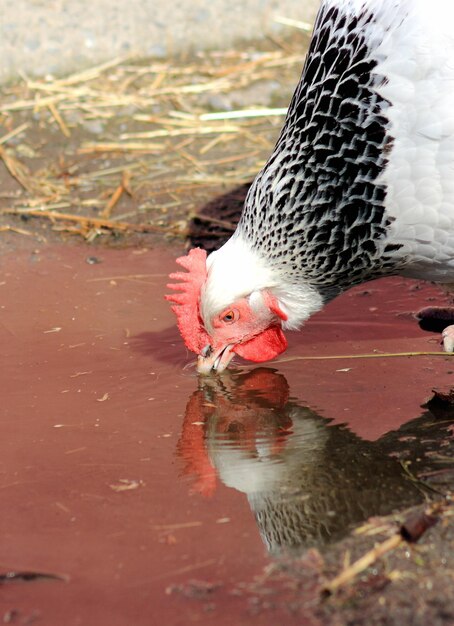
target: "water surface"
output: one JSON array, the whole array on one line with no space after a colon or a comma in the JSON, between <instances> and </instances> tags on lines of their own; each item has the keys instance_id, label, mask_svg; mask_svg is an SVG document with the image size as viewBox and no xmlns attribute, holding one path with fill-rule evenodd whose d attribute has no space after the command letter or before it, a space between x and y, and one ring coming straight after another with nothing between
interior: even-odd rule
<instances>
[{"instance_id":1,"label":"water surface","mask_svg":"<svg viewBox=\"0 0 454 626\"><path fill-rule=\"evenodd\" d=\"M222 377L198 380L163 297L167 274L174 269L173 254L165 250L95 250L84 247L36 247L1 256L0 301L1 370L3 383L0 450L0 572L30 572L57 575L24 581L19 577L0 583L0 614L47 625L204 624L238 624L310 623L310 617L288 615L282 605L257 613L243 589L283 552L299 555L308 545L325 549L366 518L423 500L428 492L414 477L434 475L447 466L442 446L451 418L441 420L420 406L430 399L433 387L450 387L454 363L443 357L317 361L288 361L264 367L238 368ZM373 283L344 295L311 320L300 334L292 333L287 357L438 349L438 338L419 329L410 313L439 297L436 288L395 279Z\"/></svg>"}]
</instances>

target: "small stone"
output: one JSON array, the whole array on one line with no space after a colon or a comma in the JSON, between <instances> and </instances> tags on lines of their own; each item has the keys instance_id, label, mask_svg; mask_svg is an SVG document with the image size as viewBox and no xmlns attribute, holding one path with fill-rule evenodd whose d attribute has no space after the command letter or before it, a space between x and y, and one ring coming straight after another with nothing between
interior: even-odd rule
<instances>
[{"instance_id":1,"label":"small stone","mask_svg":"<svg viewBox=\"0 0 454 626\"><path fill-rule=\"evenodd\" d=\"M99 264L102 263L102 260L95 256L90 256L86 258L86 262L91 265Z\"/></svg>"}]
</instances>

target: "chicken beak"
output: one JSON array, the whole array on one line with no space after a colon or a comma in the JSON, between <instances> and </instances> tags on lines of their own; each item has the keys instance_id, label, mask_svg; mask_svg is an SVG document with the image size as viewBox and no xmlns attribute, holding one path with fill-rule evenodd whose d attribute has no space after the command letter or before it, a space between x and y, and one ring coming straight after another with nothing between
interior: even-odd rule
<instances>
[{"instance_id":1,"label":"chicken beak","mask_svg":"<svg viewBox=\"0 0 454 626\"><path fill-rule=\"evenodd\" d=\"M234 355L233 351L234 344L229 344L214 351L210 345L205 346L198 357L197 364L197 370L199 374L207 375L214 371L217 373L223 372L228 366Z\"/></svg>"}]
</instances>

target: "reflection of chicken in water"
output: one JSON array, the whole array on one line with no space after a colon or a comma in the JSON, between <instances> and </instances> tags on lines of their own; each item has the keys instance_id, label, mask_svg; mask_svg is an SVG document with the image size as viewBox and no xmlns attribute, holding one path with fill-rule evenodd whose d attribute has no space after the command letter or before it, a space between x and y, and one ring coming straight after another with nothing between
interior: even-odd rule
<instances>
[{"instance_id":1,"label":"reflection of chicken in water","mask_svg":"<svg viewBox=\"0 0 454 626\"><path fill-rule=\"evenodd\" d=\"M385 454L380 442L364 442L343 426L329 426L328 420L288 399L289 389L285 378L271 370L263 368L218 379L204 378L199 389L189 400L178 451L185 462L185 473L194 476L196 490L208 496L216 488L216 475L226 485L245 493L256 518L263 539L269 551L275 553L284 548L306 547L315 543L327 543L341 538L350 526L371 516L390 513L393 509L420 501L424 497L407 476L397 460Z\"/></svg>"}]
</instances>

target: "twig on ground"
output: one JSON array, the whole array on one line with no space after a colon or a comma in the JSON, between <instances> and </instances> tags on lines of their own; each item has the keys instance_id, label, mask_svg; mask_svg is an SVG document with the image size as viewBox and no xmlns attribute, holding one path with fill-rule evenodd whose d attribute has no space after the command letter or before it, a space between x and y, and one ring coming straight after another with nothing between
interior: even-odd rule
<instances>
[{"instance_id":1,"label":"twig on ground","mask_svg":"<svg viewBox=\"0 0 454 626\"><path fill-rule=\"evenodd\" d=\"M54 211L29 209L3 209L0 214L21 215L26 215L36 217L43 217L53 221L61 221L74 222L85 226L88 228L94 228L105 229L113 231L152 232L179 235L183 234L182 229L175 226L164 227L147 224L137 224L126 222L117 222L112 220L82 216L66 213L62 213Z\"/></svg>"},{"instance_id":2,"label":"twig on ground","mask_svg":"<svg viewBox=\"0 0 454 626\"><path fill-rule=\"evenodd\" d=\"M420 539L423 534L439 520L447 505L445 501L435 503L426 510L411 514L400 527L398 532L381 543L376 545L364 555L353 563L345 568L340 574L323 586L322 593L329 595L333 593L342 587L350 583L360 574L382 557L403 544L410 543L414 543Z\"/></svg>"},{"instance_id":3,"label":"twig on ground","mask_svg":"<svg viewBox=\"0 0 454 626\"><path fill-rule=\"evenodd\" d=\"M429 356L434 356L450 358L454 357L454 353L425 351L419 352L384 353L358 354L315 356L295 356L285 357L271 362L276 363L280 363L291 362L299 360L305 360L309 361L314 360L318 360L322 361L327 360L358 359L385 358L410 357Z\"/></svg>"}]
</instances>

